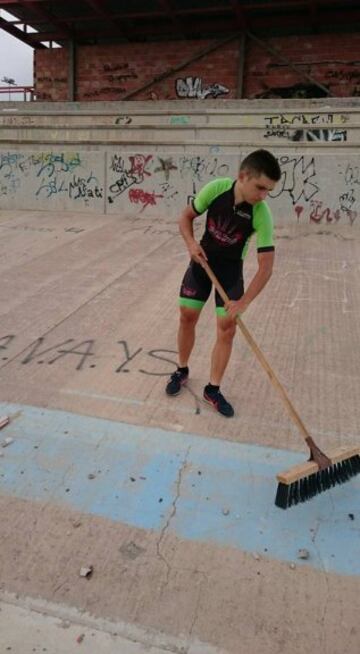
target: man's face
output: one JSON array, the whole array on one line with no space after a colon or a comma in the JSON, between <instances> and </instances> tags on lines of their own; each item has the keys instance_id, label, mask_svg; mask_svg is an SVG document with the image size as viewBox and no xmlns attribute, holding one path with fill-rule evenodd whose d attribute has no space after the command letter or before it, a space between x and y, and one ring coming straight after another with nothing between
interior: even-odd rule
<instances>
[{"instance_id":1,"label":"man's face","mask_svg":"<svg viewBox=\"0 0 360 654\"><path fill-rule=\"evenodd\" d=\"M275 188L276 182L263 174L256 176L253 174L246 171L241 171L239 175L239 179L241 183L241 190L245 201L252 205L253 205L265 199L269 193Z\"/></svg>"}]
</instances>

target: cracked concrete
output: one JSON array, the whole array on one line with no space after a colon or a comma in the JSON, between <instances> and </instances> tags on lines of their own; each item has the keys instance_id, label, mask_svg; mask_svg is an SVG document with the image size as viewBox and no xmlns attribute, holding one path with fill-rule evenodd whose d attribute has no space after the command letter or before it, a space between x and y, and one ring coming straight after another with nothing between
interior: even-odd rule
<instances>
[{"instance_id":1,"label":"cracked concrete","mask_svg":"<svg viewBox=\"0 0 360 654\"><path fill-rule=\"evenodd\" d=\"M166 579L164 583L165 587L168 583L169 577L171 571L171 567L168 561L161 552L161 548L162 542L169 527L172 519L175 515L176 511L176 505L178 500L180 496L180 492L182 477L187 465L187 461L190 451L191 447L189 446L186 451L186 453L178 472L178 477L176 483L176 493L173 501L171 507L171 509L165 523L160 532L159 538L156 544L158 556L166 565L167 569Z\"/></svg>"}]
</instances>

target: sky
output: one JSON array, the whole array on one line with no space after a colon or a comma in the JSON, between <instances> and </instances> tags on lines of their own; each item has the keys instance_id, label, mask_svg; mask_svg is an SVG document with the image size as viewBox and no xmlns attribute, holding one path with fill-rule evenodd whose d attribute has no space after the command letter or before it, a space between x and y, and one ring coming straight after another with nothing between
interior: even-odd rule
<instances>
[{"instance_id":1,"label":"sky","mask_svg":"<svg viewBox=\"0 0 360 654\"><path fill-rule=\"evenodd\" d=\"M6 86L5 82L1 82L2 78L6 77L14 79L17 85L33 85L33 48L12 36L0 28L0 87ZM11 100L23 100L22 94L11 96ZM9 99L8 94L0 94L0 101ZM5 18L9 18L9 14L1 10L1 16Z\"/></svg>"}]
</instances>

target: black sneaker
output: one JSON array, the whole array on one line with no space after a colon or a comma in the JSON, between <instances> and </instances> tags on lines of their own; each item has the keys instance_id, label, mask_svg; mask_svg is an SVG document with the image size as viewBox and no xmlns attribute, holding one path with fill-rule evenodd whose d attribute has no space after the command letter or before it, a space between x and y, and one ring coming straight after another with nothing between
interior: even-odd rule
<instances>
[{"instance_id":1,"label":"black sneaker","mask_svg":"<svg viewBox=\"0 0 360 654\"><path fill-rule=\"evenodd\" d=\"M188 378L189 374L188 372L184 372L178 369L171 375L171 376L167 384L166 389L166 393L169 395L174 396L179 394L183 385L187 383Z\"/></svg>"},{"instance_id":2,"label":"black sneaker","mask_svg":"<svg viewBox=\"0 0 360 654\"><path fill-rule=\"evenodd\" d=\"M228 417L232 417L234 414L234 410L230 403L228 403L220 391L221 390L213 390L209 385L205 386L203 396L205 401L210 404L222 415Z\"/></svg>"}]
</instances>

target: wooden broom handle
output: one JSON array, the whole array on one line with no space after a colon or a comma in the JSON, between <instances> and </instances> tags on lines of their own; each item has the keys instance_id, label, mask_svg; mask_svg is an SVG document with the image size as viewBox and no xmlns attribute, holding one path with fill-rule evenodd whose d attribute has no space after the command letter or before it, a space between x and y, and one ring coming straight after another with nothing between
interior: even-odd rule
<instances>
[{"instance_id":1,"label":"wooden broom handle","mask_svg":"<svg viewBox=\"0 0 360 654\"><path fill-rule=\"evenodd\" d=\"M272 384L280 394L291 417L300 430L306 442L310 447L313 442L310 435L297 412L289 399L285 390L272 369L262 352L238 314L236 317L236 322L250 347L251 348L268 375ZM230 300L215 275L210 268L205 259L201 264L224 302L228 303Z\"/></svg>"}]
</instances>

